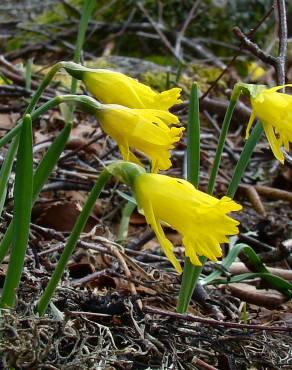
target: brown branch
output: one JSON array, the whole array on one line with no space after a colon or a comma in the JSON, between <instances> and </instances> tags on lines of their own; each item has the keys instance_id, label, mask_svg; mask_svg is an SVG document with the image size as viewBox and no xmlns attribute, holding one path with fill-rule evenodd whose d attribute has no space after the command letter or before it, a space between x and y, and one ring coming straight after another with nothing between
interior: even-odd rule
<instances>
[{"instance_id":1,"label":"brown branch","mask_svg":"<svg viewBox=\"0 0 292 370\"><path fill-rule=\"evenodd\" d=\"M278 22L279 47L277 60L276 69L277 80L279 85L285 85L285 63L287 51L287 22L286 11L285 0L275 0L275 16Z\"/></svg>"},{"instance_id":2,"label":"brown branch","mask_svg":"<svg viewBox=\"0 0 292 370\"><path fill-rule=\"evenodd\" d=\"M205 97L204 100L200 101L200 105L201 107L209 112L220 114L224 115L228 106L228 102L212 98ZM235 110L235 114L237 118L244 121L248 119L250 115L251 111L246 105L240 102L236 106Z\"/></svg>"},{"instance_id":3,"label":"brown branch","mask_svg":"<svg viewBox=\"0 0 292 370\"><path fill-rule=\"evenodd\" d=\"M287 280L292 281L292 271L290 270L283 269L279 268L267 267L268 271L272 274L280 277ZM234 275L237 275L247 273L252 271L246 267L244 263L240 262L233 262L229 269L229 272Z\"/></svg>"},{"instance_id":4,"label":"brown branch","mask_svg":"<svg viewBox=\"0 0 292 370\"><path fill-rule=\"evenodd\" d=\"M263 195L268 198L273 199L279 200L279 199L287 201L292 203L292 192L274 188L266 186L258 185L256 185L255 188L259 194Z\"/></svg>"},{"instance_id":5,"label":"brown branch","mask_svg":"<svg viewBox=\"0 0 292 370\"><path fill-rule=\"evenodd\" d=\"M277 331L292 332L292 327L260 325L244 324L229 322L225 322L212 319L202 318L204 317L195 316L191 314L182 314L164 310L154 307L149 306L145 306L143 310L145 312L159 315L180 320L183 320L191 322L198 322L209 325L215 327L219 327L221 326L229 328L246 329L252 330L273 331Z\"/></svg>"},{"instance_id":6,"label":"brown branch","mask_svg":"<svg viewBox=\"0 0 292 370\"><path fill-rule=\"evenodd\" d=\"M198 1L195 1L180 31L178 32L177 37L175 48L176 49L174 49L177 55L180 55L181 46L181 42L184 35L187 29L187 28L193 19L194 19L196 11L200 2L200 0L196 0Z\"/></svg>"},{"instance_id":7,"label":"brown branch","mask_svg":"<svg viewBox=\"0 0 292 370\"><path fill-rule=\"evenodd\" d=\"M215 80L206 92L201 96L200 101L204 100L207 95L208 95L210 91L214 89L218 82L229 69L233 64L237 58L240 54L244 47L243 43L242 42L239 46L239 50L238 51L224 69ZM256 26L247 34L249 38L253 35L255 34L255 33L264 22L271 14L274 8L273 5L266 14L261 18Z\"/></svg>"},{"instance_id":8,"label":"brown branch","mask_svg":"<svg viewBox=\"0 0 292 370\"><path fill-rule=\"evenodd\" d=\"M165 35L157 25L150 15L141 2L137 2L137 7L141 10L148 20L152 26L159 36L160 36L161 40L164 44L180 63L184 63L184 61L182 59L176 52L172 46L168 39Z\"/></svg>"},{"instance_id":9,"label":"brown branch","mask_svg":"<svg viewBox=\"0 0 292 370\"><path fill-rule=\"evenodd\" d=\"M246 185L244 184L240 185L240 188L245 190L245 192L255 211L262 216L266 217L266 211L256 188L250 185Z\"/></svg>"},{"instance_id":10,"label":"brown branch","mask_svg":"<svg viewBox=\"0 0 292 370\"><path fill-rule=\"evenodd\" d=\"M251 41L249 37L242 32L239 27L234 27L233 31L235 35L241 42L243 46L255 56L264 62L275 67L277 63L277 58L274 57L264 51L255 43Z\"/></svg>"},{"instance_id":11,"label":"brown branch","mask_svg":"<svg viewBox=\"0 0 292 370\"><path fill-rule=\"evenodd\" d=\"M241 42L242 45L255 56L264 62L274 67L276 75L277 85L285 85L285 63L287 51L287 24L286 11L285 0L274 0L274 9L275 15L278 25L279 50L277 57L272 56L264 51L255 43L250 40L250 34L246 35L237 27L234 28L234 33Z\"/></svg>"}]
</instances>

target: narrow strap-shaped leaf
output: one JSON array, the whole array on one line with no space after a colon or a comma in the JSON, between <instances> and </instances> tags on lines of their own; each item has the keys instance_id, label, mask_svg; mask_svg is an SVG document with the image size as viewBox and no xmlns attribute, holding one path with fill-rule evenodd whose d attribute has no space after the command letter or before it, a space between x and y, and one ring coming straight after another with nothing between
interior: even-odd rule
<instances>
[{"instance_id":1,"label":"narrow strap-shaped leaf","mask_svg":"<svg viewBox=\"0 0 292 370\"><path fill-rule=\"evenodd\" d=\"M198 89L197 84L194 83L191 90L189 112L188 118L187 141L187 180L192 183L196 187L198 188L200 171L200 127L199 106ZM194 266L187 256L185 259L181 286L177 306L177 310L180 314L186 312L202 268L201 266Z\"/></svg>"},{"instance_id":2,"label":"narrow strap-shaped leaf","mask_svg":"<svg viewBox=\"0 0 292 370\"><path fill-rule=\"evenodd\" d=\"M27 90L29 90L31 89L32 75L32 71L33 59L31 58L29 59L28 59L25 65L25 86Z\"/></svg>"},{"instance_id":3,"label":"narrow strap-shaped leaf","mask_svg":"<svg viewBox=\"0 0 292 370\"><path fill-rule=\"evenodd\" d=\"M199 106L198 87L195 82L192 86L191 92L189 112L187 134L187 180L193 184L197 189L199 184L200 166L200 127Z\"/></svg>"},{"instance_id":4,"label":"narrow strap-shaped leaf","mask_svg":"<svg viewBox=\"0 0 292 370\"><path fill-rule=\"evenodd\" d=\"M227 195L232 198L233 198L235 194L245 170L251 157L253 151L262 134L263 130L261 123L258 122L252 132L244 147L237 164L232 178L227 191ZM226 136L230 122L240 90L235 88L233 95L233 101L231 101L228 108L224 119L223 126L224 130L221 132L217 149L210 179L208 186L208 193L212 194L214 188L215 180L218 170ZM187 274L183 273L186 277L188 289L184 288L182 293L182 287L181 287L177 311L181 313L186 312L189 303L194 289L201 272L202 268L200 265L195 267L189 266L190 261L186 258L186 264L185 269L189 270ZM203 265L207 259L202 257L201 261Z\"/></svg>"},{"instance_id":5,"label":"narrow strap-shaped leaf","mask_svg":"<svg viewBox=\"0 0 292 370\"><path fill-rule=\"evenodd\" d=\"M53 142L44 156L37 168L34 174L33 181L33 188L32 205L36 200L42 188L48 179L56 164L62 152L70 134L72 126L70 123L67 123L61 132ZM6 255L11 244L12 236L12 226L13 220L8 227L6 231L0 244L0 264Z\"/></svg>"},{"instance_id":6,"label":"narrow strap-shaped leaf","mask_svg":"<svg viewBox=\"0 0 292 370\"><path fill-rule=\"evenodd\" d=\"M281 292L286 296L290 298L292 294L292 284L270 273L263 263L258 255L254 251L251 247L245 244L241 243L231 248L231 249L227 256L222 260L221 265L223 268L227 270L235 260L239 253L242 252L249 258L250 262L253 266L256 271L255 273L242 274L237 277L232 277L232 282L238 282L250 277L246 276L253 274L258 274L254 276L260 277L267 282L276 289ZM208 276L202 279L202 284L206 285L209 284L213 284L217 283L223 279L217 279L221 275L221 271L217 270L212 273ZM245 276L240 277L242 275L247 275ZM228 278L227 281L231 281Z\"/></svg>"},{"instance_id":7,"label":"narrow strap-shaped leaf","mask_svg":"<svg viewBox=\"0 0 292 370\"><path fill-rule=\"evenodd\" d=\"M31 213L33 182L33 163L32 140L32 133L31 116L27 114L24 119L19 141L19 145L17 155L14 194L13 227L12 249L0 304L1 307L13 307L15 300L16 292L18 288L23 268L24 261L29 235L29 229Z\"/></svg>"},{"instance_id":8,"label":"narrow strap-shaped leaf","mask_svg":"<svg viewBox=\"0 0 292 370\"><path fill-rule=\"evenodd\" d=\"M34 175L33 188L33 202L35 201L45 183L47 182L48 178L56 165L61 155L68 140L71 131L72 125L71 123L67 123L61 132L53 142L51 146L49 147L47 152L39 164L36 170Z\"/></svg>"},{"instance_id":9,"label":"narrow strap-shaped leaf","mask_svg":"<svg viewBox=\"0 0 292 370\"><path fill-rule=\"evenodd\" d=\"M212 284L221 284L236 283L257 278L260 278L264 280L269 281L270 285L273 285L273 287L282 293L289 299L292 297L292 286L289 282L282 278L278 276L274 275L270 273L259 272L257 273L247 273L241 274L228 278L222 279L224 278L218 278L213 281Z\"/></svg>"},{"instance_id":10,"label":"narrow strap-shaped leaf","mask_svg":"<svg viewBox=\"0 0 292 370\"><path fill-rule=\"evenodd\" d=\"M131 202L132 201L128 201L125 205L122 212L122 216L119 227L116 241L118 242L122 242L126 240L127 239L129 224L131 215L136 207L136 204Z\"/></svg>"},{"instance_id":11,"label":"narrow strap-shaped leaf","mask_svg":"<svg viewBox=\"0 0 292 370\"><path fill-rule=\"evenodd\" d=\"M228 187L227 194L229 197L233 198L236 192L239 185L244 172L247 166L252 155L253 151L263 132L263 128L261 123L262 122L258 121L253 129L251 134L245 144L242 152L238 161L233 175L230 183Z\"/></svg>"},{"instance_id":12,"label":"narrow strap-shaped leaf","mask_svg":"<svg viewBox=\"0 0 292 370\"><path fill-rule=\"evenodd\" d=\"M4 161L1 168L0 173L0 216L1 216L5 200L6 199L7 187L11 172L14 159L17 151L19 139L17 136L11 143Z\"/></svg>"},{"instance_id":13,"label":"narrow strap-shaped leaf","mask_svg":"<svg viewBox=\"0 0 292 370\"><path fill-rule=\"evenodd\" d=\"M21 127L22 123L19 123L2 137L0 139L0 148L2 147L11 141L14 137L18 135L21 129Z\"/></svg>"},{"instance_id":14,"label":"narrow strap-shaped leaf","mask_svg":"<svg viewBox=\"0 0 292 370\"><path fill-rule=\"evenodd\" d=\"M232 116L240 94L241 90L237 85L235 85L227 110L225 114L221 129L218 143L212 168L209 181L207 190L208 194L212 194L214 189L216 179L221 161L223 151L226 139L230 124Z\"/></svg>"},{"instance_id":15,"label":"narrow strap-shaped leaf","mask_svg":"<svg viewBox=\"0 0 292 370\"><path fill-rule=\"evenodd\" d=\"M75 63L80 63L82 49L87 29L89 21L91 17L92 12L96 4L96 0L85 0L83 4L82 13L79 26L78 34L75 47L73 59ZM71 93L76 93L77 89L77 80L74 78L72 78L71 89Z\"/></svg>"}]
</instances>

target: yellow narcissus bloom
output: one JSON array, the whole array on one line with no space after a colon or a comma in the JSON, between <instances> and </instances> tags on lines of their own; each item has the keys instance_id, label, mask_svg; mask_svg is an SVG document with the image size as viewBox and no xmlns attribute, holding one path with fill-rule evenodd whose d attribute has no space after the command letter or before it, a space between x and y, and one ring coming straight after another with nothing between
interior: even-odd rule
<instances>
[{"instance_id":1,"label":"yellow narcissus bloom","mask_svg":"<svg viewBox=\"0 0 292 370\"><path fill-rule=\"evenodd\" d=\"M133 109L118 105L107 104L109 105L102 105L101 109L96 111L97 117L103 130L117 142L121 153L124 160L140 164L140 162L130 149L135 148L151 159L152 165L151 172L157 172L160 170L166 170L171 167L170 154L170 150L173 149L175 143L179 141L184 128L180 127L171 127L172 124L176 125L180 122L176 116L167 111L152 109Z\"/></svg>"},{"instance_id":2,"label":"yellow narcissus bloom","mask_svg":"<svg viewBox=\"0 0 292 370\"><path fill-rule=\"evenodd\" d=\"M181 88L174 88L160 93L156 92L149 87L128 76L118 72L104 69L86 69L82 74L82 79L86 87L95 98L100 101L107 104L117 104L133 108L167 110L175 104L177 104L181 102L180 98Z\"/></svg>"},{"instance_id":3,"label":"yellow narcissus bloom","mask_svg":"<svg viewBox=\"0 0 292 370\"><path fill-rule=\"evenodd\" d=\"M194 265L202 265L198 256L205 256L213 261L217 261L217 258L222 256L220 243L228 242L227 235L239 234L238 226L239 222L226 215L230 212L239 210L243 207L226 196L219 200L198 190L191 184L184 180L163 175L146 173L137 176L134 181L133 187L138 207L144 214L147 222L151 227L155 233L157 238L167 257L176 269L179 274L183 271L173 251L173 245L166 237L161 226L161 222L165 222L171 227L179 232L182 236L182 242L185 248L185 254Z\"/></svg>"},{"instance_id":4,"label":"yellow narcissus bloom","mask_svg":"<svg viewBox=\"0 0 292 370\"><path fill-rule=\"evenodd\" d=\"M246 138L248 138L251 127L254 121L255 117L259 118L262 124L268 141L275 157L282 163L284 163L284 156L280 148L284 147L288 152L289 148L289 142L292 142L292 96L282 93L276 91L280 89L284 87L284 86L277 86L272 88L259 90L259 91L255 96L251 96L252 113L247 126L246 134ZM292 86L290 85L284 85L287 86Z\"/></svg>"},{"instance_id":5,"label":"yellow narcissus bloom","mask_svg":"<svg viewBox=\"0 0 292 370\"><path fill-rule=\"evenodd\" d=\"M266 73L264 69L255 62L249 62L247 66L247 70L251 80L254 81L256 81L262 78L265 74Z\"/></svg>"}]
</instances>

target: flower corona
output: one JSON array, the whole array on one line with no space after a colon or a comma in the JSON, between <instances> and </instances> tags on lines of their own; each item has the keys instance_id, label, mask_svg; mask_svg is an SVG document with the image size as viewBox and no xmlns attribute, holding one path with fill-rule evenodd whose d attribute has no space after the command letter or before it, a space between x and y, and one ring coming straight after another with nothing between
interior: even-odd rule
<instances>
[{"instance_id":1,"label":"flower corona","mask_svg":"<svg viewBox=\"0 0 292 370\"><path fill-rule=\"evenodd\" d=\"M139 160L131 149L136 149L144 154L151 159L152 165L152 172L156 172L160 170L166 170L171 167L170 154L170 150L173 149L175 143L179 141L184 129L183 127L173 127L170 125L176 125L180 122L176 116L167 111L152 109L133 109L118 105L107 104L102 106L103 108L96 111L96 115L100 122L101 128L117 142L121 153L124 160L140 164Z\"/></svg>"},{"instance_id":2,"label":"flower corona","mask_svg":"<svg viewBox=\"0 0 292 370\"><path fill-rule=\"evenodd\" d=\"M185 254L190 260L193 265L202 265L198 256L205 256L212 261L216 261L222 254L220 243L228 242L227 236L238 234L238 227L239 222L228 216L228 212L239 211L242 207L231 199L225 196L219 200L214 197L197 190L192 184L184 180L170 177L165 175L147 173L136 176L133 187L139 209L142 210L148 223L155 233L158 240L166 255L179 274L183 271L173 251L173 244L167 239L161 226L161 222L165 222L171 227L179 232L182 236L182 243L185 248Z\"/></svg>"},{"instance_id":3,"label":"flower corona","mask_svg":"<svg viewBox=\"0 0 292 370\"><path fill-rule=\"evenodd\" d=\"M280 89L286 86L292 86L292 85L288 84L289 85L279 86L267 89L259 89L257 93L251 97L252 112L248 124L246 132L246 138L248 138L250 130L255 118L258 117L262 124L268 141L275 157L282 163L284 163L284 156L282 150L283 146L288 152L289 148L289 142L292 142L292 96L287 94L276 92Z\"/></svg>"}]
</instances>

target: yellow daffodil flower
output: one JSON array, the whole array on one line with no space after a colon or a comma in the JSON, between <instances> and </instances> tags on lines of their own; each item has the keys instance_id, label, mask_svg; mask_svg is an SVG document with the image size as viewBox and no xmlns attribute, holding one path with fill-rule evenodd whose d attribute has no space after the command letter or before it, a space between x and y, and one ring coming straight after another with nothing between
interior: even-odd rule
<instances>
[{"instance_id":1,"label":"yellow daffodil flower","mask_svg":"<svg viewBox=\"0 0 292 370\"><path fill-rule=\"evenodd\" d=\"M277 86L272 88L259 90L255 96L251 96L252 113L249 120L246 132L246 138L248 138L250 130L255 118L258 117L262 124L268 141L275 157L282 163L284 163L284 156L280 148L284 147L288 152L289 148L289 142L292 142L292 96L282 93L276 91L280 89L284 87L284 86ZM292 86L290 85L284 85L287 86Z\"/></svg>"},{"instance_id":2,"label":"yellow daffodil flower","mask_svg":"<svg viewBox=\"0 0 292 370\"><path fill-rule=\"evenodd\" d=\"M128 76L118 72L104 69L93 69L91 70L87 68L81 75L83 81L86 87L95 98L100 101L107 104L120 104L131 108L150 109L168 110L172 106L181 102L180 98L181 88L174 88L160 93L156 92L149 87Z\"/></svg>"},{"instance_id":3,"label":"yellow daffodil flower","mask_svg":"<svg viewBox=\"0 0 292 370\"><path fill-rule=\"evenodd\" d=\"M133 109L118 105L113 105L110 104L101 106L104 107L96 111L97 117L103 130L117 142L121 153L124 160L140 164L140 162L130 149L135 148L151 159L152 165L152 172L156 172L160 170L165 170L171 167L170 154L170 150L174 147L174 143L179 141L184 128L180 127L171 127L172 124L176 125L180 122L176 116L167 111L152 109Z\"/></svg>"},{"instance_id":4,"label":"yellow daffodil flower","mask_svg":"<svg viewBox=\"0 0 292 370\"><path fill-rule=\"evenodd\" d=\"M251 81L256 81L262 78L265 74L266 73L264 69L255 62L249 62L247 66L247 70L250 77Z\"/></svg>"},{"instance_id":5,"label":"yellow daffodil flower","mask_svg":"<svg viewBox=\"0 0 292 370\"><path fill-rule=\"evenodd\" d=\"M226 215L230 212L240 210L242 207L231 199L225 196L219 200L198 190L191 184L184 180L163 175L145 173L137 176L134 181L133 188L139 209L143 212L148 223L155 233L157 238L167 257L173 265L178 273L182 273L182 269L173 251L173 245L166 237L161 226L161 222L165 222L171 227L179 232L183 237L182 242L185 248L185 254L194 265L201 265L198 256L205 256L212 261L217 261L217 258L222 256L222 252L220 247L220 243L228 242L227 235L239 234L238 226L239 222Z\"/></svg>"}]
</instances>

